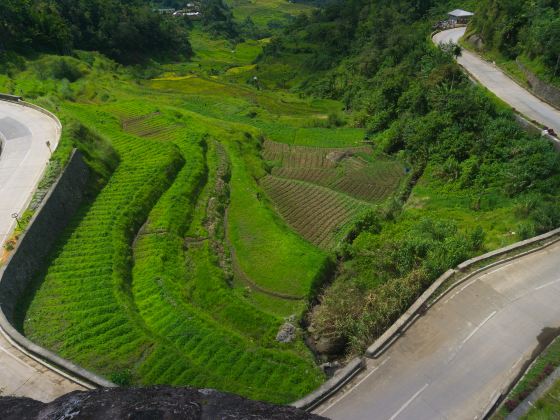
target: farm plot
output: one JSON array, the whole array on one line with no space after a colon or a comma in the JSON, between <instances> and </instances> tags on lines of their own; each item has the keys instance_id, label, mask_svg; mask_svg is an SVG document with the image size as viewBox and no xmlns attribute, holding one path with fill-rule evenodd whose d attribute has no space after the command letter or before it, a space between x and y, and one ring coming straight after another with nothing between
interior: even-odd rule
<instances>
[{"instance_id":1,"label":"farm plot","mask_svg":"<svg viewBox=\"0 0 560 420\"><path fill-rule=\"evenodd\" d=\"M181 157L171 145L140 140L128 135L113 133L112 143L121 155L121 163L105 187L91 206L84 209L74 222L73 229L62 238L61 245L44 276L42 283L28 309L24 323L24 332L30 339L43 345L80 364L109 376L130 365L130 360L139 360L144 352L151 346L150 341L127 315L122 292L127 282L122 268L127 266L127 250L130 232L134 231L137 221L142 219L157 197L174 177L182 163Z\"/></svg>"},{"instance_id":2,"label":"farm plot","mask_svg":"<svg viewBox=\"0 0 560 420\"><path fill-rule=\"evenodd\" d=\"M348 195L359 200L363 200L373 203L378 203L386 199L395 191L404 175L404 168L401 163L387 158L376 158L375 160L364 158L371 154L372 149L368 146L349 148L318 148L295 146L269 141L265 141L262 157L279 165L272 169L272 175L283 178L300 180L323 186Z\"/></svg>"},{"instance_id":3,"label":"farm plot","mask_svg":"<svg viewBox=\"0 0 560 420\"><path fill-rule=\"evenodd\" d=\"M158 351L150 354L138 369L143 381L151 383L189 384L200 387L210 387L243 393L257 399L270 398L282 403L295 397L293 384L297 383L301 393L320 382L317 370L313 376L305 373L310 361L291 352L289 347L272 351L265 348L266 337L278 329L278 322L237 299L233 293L228 292L223 274L205 258L209 251L208 240L188 246L189 265L185 261L183 220L191 218L195 205L197 178L204 175L195 150L192 151L193 164L182 170L173 186L164 194L149 216L148 221L135 244L131 291L134 306L144 325L158 340ZM261 322L262 335L257 344L244 328L257 325ZM204 290L210 292L211 300L220 302L219 307L205 308ZM196 301L184 298L187 288L196 290ZM168 210L183 216L170 220L164 216ZM194 268L189 273L187 266Z\"/></svg>"},{"instance_id":4,"label":"farm plot","mask_svg":"<svg viewBox=\"0 0 560 420\"><path fill-rule=\"evenodd\" d=\"M373 149L369 146L337 148L324 148L304 146L297 146L266 140L263 146L263 156L266 160L279 162L282 166L289 167L297 167L332 168L336 167L338 162L347 156L352 156L361 153L371 153Z\"/></svg>"},{"instance_id":5,"label":"farm plot","mask_svg":"<svg viewBox=\"0 0 560 420\"><path fill-rule=\"evenodd\" d=\"M289 344L275 342L275 336L284 318L260 309L229 283L214 242L218 225L223 237L224 226L210 221L208 210L216 195L215 189L228 180L225 148L217 145L209 148L207 124L199 132L196 125L177 124L177 111L171 108L158 110L149 104L121 103L93 109L83 105L67 105L74 117L88 122L96 132L108 138L121 157L121 163L91 205L84 208L62 240L25 315L23 330L29 338L73 361L122 384L166 384L216 388L256 399L287 403L316 388L324 378L301 339ZM150 130L135 130L153 119L165 120L175 128L154 139ZM285 227L287 236L292 235L291 251L300 245L315 249ZM234 185L235 202L238 195L255 196L246 192L248 185ZM216 138L225 139L232 135L220 128L215 128ZM273 262L277 251L271 246L267 263ZM306 294L309 284L302 282L296 291ZM315 257L322 257L317 249Z\"/></svg>"},{"instance_id":6,"label":"farm plot","mask_svg":"<svg viewBox=\"0 0 560 420\"><path fill-rule=\"evenodd\" d=\"M123 130L129 133L137 136L162 140L167 140L172 134L176 130L180 127L174 124L170 124L169 120L156 111L156 112L147 115L143 115L122 120Z\"/></svg>"},{"instance_id":7,"label":"farm plot","mask_svg":"<svg viewBox=\"0 0 560 420\"><path fill-rule=\"evenodd\" d=\"M261 182L262 186L288 224L305 238L314 244L322 248L331 248L346 233L352 222L360 215L371 209L370 204L310 183L270 176L266 176Z\"/></svg>"}]
</instances>

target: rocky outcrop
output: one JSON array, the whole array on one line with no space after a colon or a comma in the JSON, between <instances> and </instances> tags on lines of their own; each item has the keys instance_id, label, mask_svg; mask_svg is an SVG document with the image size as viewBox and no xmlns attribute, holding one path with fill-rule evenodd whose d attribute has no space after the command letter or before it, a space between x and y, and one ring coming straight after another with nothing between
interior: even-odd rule
<instances>
[{"instance_id":1,"label":"rocky outcrop","mask_svg":"<svg viewBox=\"0 0 560 420\"><path fill-rule=\"evenodd\" d=\"M236 395L224 393L215 390L165 387L152 387L150 388L123 388L101 389L86 392L76 391L61 397L50 403L42 403L28 398L8 397L0 397L0 411L3 420L74 419L135 419L178 420L187 419L191 420L202 419L248 419L257 420L271 419L286 420L325 419L288 406L281 406L249 400Z\"/></svg>"},{"instance_id":2,"label":"rocky outcrop","mask_svg":"<svg viewBox=\"0 0 560 420\"><path fill-rule=\"evenodd\" d=\"M280 328L277 334L276 339L278 341L284 343L289 343L295 340L296 336L296 327L290 322L285 322Z\"/></svg>"},{"instance_id":3,"label":"rocky outcrop","mask_svg":"<svg viewBox=\"0 0 560 420\"><path fill-rule=\"evenodd\" d=\"M467 37L466 38L466 42L470 44L472 46L478 51L482 51L485 47L484 42L481 36L477 34L473 34Z\"/></svg>"}]
</instances>

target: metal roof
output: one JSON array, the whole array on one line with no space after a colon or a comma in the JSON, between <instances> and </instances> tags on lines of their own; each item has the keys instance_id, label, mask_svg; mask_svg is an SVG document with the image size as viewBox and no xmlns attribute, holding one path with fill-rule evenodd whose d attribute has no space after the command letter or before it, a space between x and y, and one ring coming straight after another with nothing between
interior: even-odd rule
<instances>
[{"instance_id":1,"label":"metal roof","mask_svg":"<svg viewBox=\"0 0 560 420\"><path fill-rule=\"evenodd\" d=\"M449 11L448 15L456 17L467 17L472 16L475 14L464 10L458 9L457 9L450 12Z\"/></svg>"}]
</instances>

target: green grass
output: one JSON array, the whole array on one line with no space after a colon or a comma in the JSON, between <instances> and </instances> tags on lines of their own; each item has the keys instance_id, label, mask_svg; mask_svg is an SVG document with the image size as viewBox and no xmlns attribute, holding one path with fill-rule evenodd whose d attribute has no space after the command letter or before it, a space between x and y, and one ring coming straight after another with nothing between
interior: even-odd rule
<instances>
[{"instance_id":1,"label":"green grass","mask_svg":"<svg viewBox=\"0 0 560 420\"><path fill-rule=\"evenodd\" d=\"M403 214L407 220L420 220L426 217L437 219L452 219L460 226L471 229L478 226L482 227L486 233L484 246L489 250L504 247L520 240L517 230L520 221L515 211L517 203L506 196L502 191L492 190L482 195L478 194L475 190L461 191L454 191L443 184L433 175L434 169L429 168L414 188L410 198L405 206L405 210Z\"/></svg>"},{"instance_id":2,"label":"green grass","mask_svg":"<svg viewBox=\"0 0 560 420\"><path fill-rule=\"evenodd\" d=\"M259 188L254 180L249 177L241 159L241 150L232 149L230 155L233 163L231 202L228 213L228 234L241 268L254 283L268 291L281 293L306 298L317 273L317 269L323 265L327 257L323 252L304 242L277 217L270 210L265 200L258 195Z\"/></svg>"},{"instance_id":3,"label":"green grass","mask_svg":"<svg viewBox=\"0 0 560 420\"><path fill-rule=\"evenodd\" d=\"M546 376L545 370L549 370L554 369L560 366L560 339L556 338L536 360L522 378L515 386L505 399L519 402L523 401L539 384L543 376ZM554 401L554 396L558 394L559 385L557 383L547 395L536 403L535 408L531 410L525 418L531 419L548 418L553 417L542 417L543 414L551 412L553 408L558 406L558 400ZM505 419L509 412L505 407L501 407L499 411L493 416L493 420Z\"/></svg>"},{"instance_id":4,"label":"green grass","mask_svg":"<svg viewBox=\"0 0 560 420\"><path fill-rule=\"evenodd\" d=\"M560 415L560 382L557 382L545 395L534 404L534 407L521 419L528 420L547 420L558 419Z\"/></svg>"},{"instance_id":5,"label":"green grass","mask_svg":"<svg viewBox=\"0 0 560 420\"><path fill-rule=\"evenodd\" d=\"M209 78L189 75L181 77L168 76L150 81L147 86L155 91L175 95L180 92L184 99L183 106L191 111L210 117L252 126L263 132L269 138L276 141L289 144L318 147L340 147L361 145L365 134L365 129L351 127L329 128L323 127L329 114L339 112L342 108L340 103L328 100L301 99L287 92L261 91L247 84L235 84L216 78Z\"/></svg>"}]
</instances>

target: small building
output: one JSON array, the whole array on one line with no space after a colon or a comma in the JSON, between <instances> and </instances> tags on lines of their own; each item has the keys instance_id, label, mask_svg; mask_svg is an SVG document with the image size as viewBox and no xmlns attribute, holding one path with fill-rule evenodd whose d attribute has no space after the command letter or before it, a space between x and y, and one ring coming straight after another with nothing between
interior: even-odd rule
<instances>
[{"instance_id":1,"label":"small building","mask_svg":"<svg viewBox=\"0 0 560 420\"><path fill-rule=\"evenodd\" d=\"M178 16L180 17L185 16L192 20L199 20L202 16L201 11L201 7L200 2L191 2L187 3L184 9L178 10L173 13L173 16Z\"/></svg>"},{"instance_id":2,"label":"small building","mask_svg":"<svg viewBox=\"0 0 560 420\"><path fill-rule=\"evenodd\" d=\"M169 8L165 8L163 9L155 9L156 12L163 15L166 14L173 14L175 11L175 9Z\"/></svg>"},{"instance_id":3,"label":"small building","mask_svg":"<svg viewBox=\"0 0 560 420\"><path fill-rule=\"evenodd\" d=\"M451 26L460 25L464 25L468 24L474 13L459 9L457 9L450 12L448 13L449 19L449 23Z\"/></svg>"}]
</instances>

